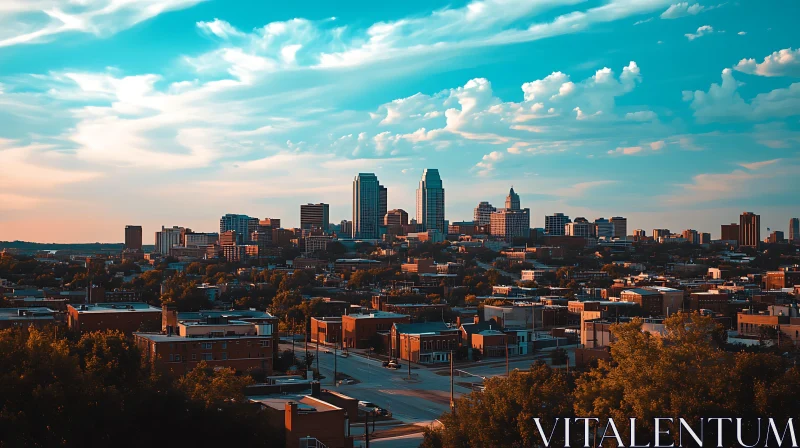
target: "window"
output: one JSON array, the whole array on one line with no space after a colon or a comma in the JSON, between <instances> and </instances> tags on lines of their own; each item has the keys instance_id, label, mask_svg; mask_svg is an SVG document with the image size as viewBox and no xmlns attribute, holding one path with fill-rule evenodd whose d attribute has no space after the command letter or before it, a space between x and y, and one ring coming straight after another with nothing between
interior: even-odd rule
<instances>
[{"instance_id":1,"label":"window","mask_svg":"<svg viewBox=\"0 0 800 448\"><path fill-rule=\"evenodd\" d=\"M174 355L172 354L169 355L169 360L170 362L174 362Z\"/></svg>"},{"instance_id":2,"label":"window","mask_svg":"<svg viewBox=\"0 0 800 448\"><path fill-rule=\"evenodd\" d=\"M179 355L175 355L175 362L180 362L181 360L181 356Z\"/></svg>"},{"instance_id":3,"label":"window","mask_svg":"<svg viewBox=\"0 0 800 448\"><path fill-rule=\"evenodd\" d=\"M209 361L213 360L213 355L210 353L203 353L202 356L202 360Z\"/></svg>"},{"instance_id":4,"label":"window","mask_svg":"<svg viewBox=\"0 0 800 448\"><path fill-rule=\"evenodd\" d=\"M222 342L221 344L222 348L221 346L222 349L227 349L227 342Z\"/></svg>"},{"instance_id":5,"label":"window","mask_svg":"<svg viewBox=\"0 0 800 448\"><path fill-rule=\"evenodd\" d=\"M228 359L227 355L228 354L224 352L221 354L221 358L223 361Z\"/></svg>"},{"instance_id":6,"label":"window","mask_svg":"<svg viewBox=\"0 0 800 448\"><path fill-rule=\"evenodd\" d=\"M208 342L204 343L202 343L202 349L211 349L212 347L212 343Z\"/></svg>"},{"instance_id":7,"label":"window","mask_svg":"<svg viewBox=\"0 0 800 448\"><path fill-rule=\"evenodd\" d=\"M191 356L192 361L196 361L196 354L193 353Z\"/></svg>"},{"instance_id":8,"label":"window","mask_svg":"<svg viewBox=\"0 0 800 448\"><path fill-rule=\"evenodd\" d=\"M261 342L261 346L264 347L269 347L270 345L270 341L268 340L262 340Z\"/></svg>"}]
</instances>

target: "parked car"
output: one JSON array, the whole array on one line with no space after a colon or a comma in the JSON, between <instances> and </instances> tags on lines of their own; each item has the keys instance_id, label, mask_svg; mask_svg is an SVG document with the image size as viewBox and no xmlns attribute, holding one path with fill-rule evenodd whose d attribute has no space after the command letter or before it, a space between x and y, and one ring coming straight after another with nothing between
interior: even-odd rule
<instances>
[{"instance_id":1,"label":"parked car","mask_svg":"<svg viewBox=\"0 0 800 448\"><path fill-rule=\"evenodd\" d=\"M382 364L383 367L388 367L390 363L390 361L383 361Z\"/></svg>"},{"instance_id":2,"label":"parked car","mask_svg":"<svg viewBox=\"0 0 800 448\"><path fill-rule=\"evenodd\" d=\"M371 409L369 410L380 409L374 403L366 401L359 401L359 407L366 408Z\"/></svg>"},{"instance_id":3,"label":"parked car","mask_svg":"<svg viewBox=\"0 0 800 448\"><path fill-rule=\"evenodd\" d=\"M388 410L381 408L376 408L374 412L377 416L387 417L391 416L391 414Z\"/></svg>"},{"instance_id":4,"label":"parked car","mask_svg":"<svg viewBox=\"0 0 800 448\"><path fill-rule=\"evenodd\" d=\"M386 367L394 370L399 369L402 367L399 363L392 361L391 361L387 363Z\"/></svg>"}]
</instances>

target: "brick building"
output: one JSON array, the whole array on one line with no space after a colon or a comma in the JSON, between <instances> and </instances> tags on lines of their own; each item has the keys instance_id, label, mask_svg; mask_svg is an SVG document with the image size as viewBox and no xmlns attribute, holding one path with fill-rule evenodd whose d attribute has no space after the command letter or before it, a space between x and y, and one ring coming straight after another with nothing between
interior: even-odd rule
<instances>
[{"instance_id":1,"label":"brick building","mask_svg":"<svg viewBox=\"0 0 800 448\"><path fill-rule=\"evenodd\" d=\"M116 303L101 303L78 305L67 305L68 329L74 332L83 333L96 331L115 330L130 334L141 329L158 328L161 321L161 310L145 303L137 302L120 302Z\"/></svg>"},{"instance_id":2,"label":"brick building","mask_svg":"<svg viewBox=\"0 0 800 448\"><path fill-rule=\"evenodd\" d=\"M508 339L506 334L501 331L487 329L471 335L471 348L480 351L483 357L503 357L506 355Z\"/></svg>"},{"instance_id":3,"label":"brick building","mask_svg":"<svg viewBox=\"0 0 800 448\"><path fill-rule=\"evenodd\" d=\"M457 327L451 328L442 322L427 322L423 323L406 324L396 323L392 328L391 334L392 346L392 353L399 354L400 359L425 364L449 362L450 358L450 351L458 349L460 338L460 331Z\"/></svg>"},{"instance_id":4,"label":"brick building","mask_svg":"<svg viewBox=\"0 0 800 448\"><path fill-rule=\"evenodd\" d=\"M37 307L31 308L0 308L0 330L11 328L26 328L32 326L38 328L42 328L48 325L55 324L55 311L48 308Z\"/></svg>"},{"instance_id":5,"label":"brick building","mask_svg":"<svg viewBox=\"0 0 800 448\"><path fill-rule=\"evenodd\" d=\"M660 316L664 315L664 303L662 295L658 291L639 288L634 288L621 291L620 294L620 299L623 301L632 302L638 304L641 308L644 315L655 316Z\"/></svg>"},{"instance_id":6,"label":"brick building","mask_svg":"<svg viewBox=\"0 0 800 448\"><path fill-rule=\"evenodd\" d=\"M323 344L340 345L342 338L342 317L312 317L310 321L311 329L311 341Z\"/></svg>"},{"instance_id":7,"label":"brick building","mask_svg":"<svg viewBox=\"0 0 800 448\"><path fill-rule=\"evenodd\" d=\"M377 311L370 314L352 314L342 316L342 341L344 347L361 348L368 348L370 343L379 331L389 331L395 323L410 323L410 316L394 313Z\"/></svg>"},{"instance_id":8,"label":"brick building","mask_svg":"<svg viewBox=\"0 0 800 448\"><path fill-rule=\"evenodd\" d=\"M134 333L134 339L147 361L160 370L182 375L191 370L200 362L204 361L211 366L229 367L239 371L245 371L249 369L261 369L270 375L272 371L274 354L277 346L277 332L273 323L253 322L238 319L234 316L223 315L213 316L205 316L200 320L180 320L174 321L170 310L165 307L164 318L167 324L165 333Z\"/></svg>"}]
</instances>

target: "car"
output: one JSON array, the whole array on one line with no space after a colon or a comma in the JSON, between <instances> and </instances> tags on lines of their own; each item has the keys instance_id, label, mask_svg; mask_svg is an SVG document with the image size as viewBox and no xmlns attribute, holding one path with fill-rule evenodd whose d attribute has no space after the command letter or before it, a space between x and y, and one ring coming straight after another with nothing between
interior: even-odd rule
<instances>
[{"instance_id":1,"label":"car","mask_svg":"<svg viewBox=\"0 0 800 448\"><path fill-rule=\"evenodd\" d=\"M403 366L393 361L391 362L389 362L386 367L394 370L399 369Z\"/></svg>"},{"instance_id":2,"label":"car","mask_svg":"<svg viewBox=\"0 0 800 448\"><path fill-rule=\"evenodd\" d=\"M386 417L390 416L390 412L388 410L381 408L376 408L374 411L375 415L379 416Z\"/></svg>"},{"instance_id":3,"label":"car","mask_svg":"<svg viewBox=\"0 0 800 448\"><path fill-rule=\"evenodd\" d=\"M366 401L359 401L359 406L365 408L376 409L380 409L374 403Z\"/></svg>"},{"instance_id":4,"label":"car","mask_svg":"<svg viewBox=\"0 0 800 448\"><path fill-rule=\"evenodd\" d=\"M383 367L388 367L390 363L390 361L383 361L382 364Z\"/></svg>"},{"instance_id":5,"label":"car","mask_svg":"<svg viewBox=\"0 0 800 448\"><path fill-rule=\"evenodd\" d=\"M350 385L355 384L355 380L351 379L347 378L349 379L344 379L339 381L339 384Z\"/></svg>"}]
</instances>

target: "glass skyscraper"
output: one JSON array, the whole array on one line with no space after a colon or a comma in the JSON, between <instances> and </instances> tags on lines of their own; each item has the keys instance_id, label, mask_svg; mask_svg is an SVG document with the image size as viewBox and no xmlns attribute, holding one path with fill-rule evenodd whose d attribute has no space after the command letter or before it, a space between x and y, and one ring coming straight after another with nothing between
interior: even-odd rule
<instances>
[{"instance_id":1,"label":"glass skyscraper","mask_svg":"<svg viewBox=\"0 0 800 448\"><path fill-rule=\"evenodd\" d=\"M383 221L383 216L381 216L382 209L385 205L387 195L386 188L379 184L377 177L374 173L360 173L355 178L353 184L353 206L352 237L360 239L376 239L380 237L380 226Z\"/></svg>"},{"instance_id":2,"label":"glass skyscraper","mask_svg":"<svg viewBox=\"0 0 800 448\"><path fill-rule=\"evenodd\" d=\"M423 230L438 230L446 235L447 231L445 224L445 195L438 169L425 169L417 191L416 217L417 223L422 225Z\"/></svg>"}]
</instances>

